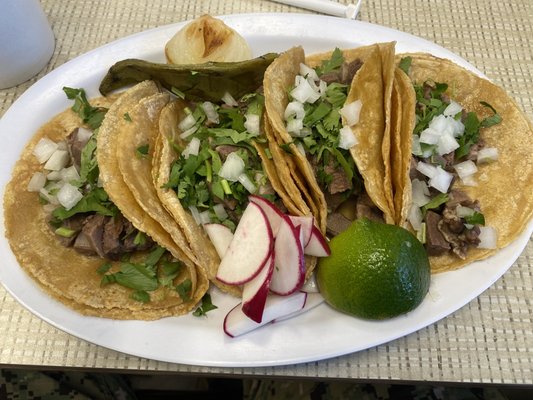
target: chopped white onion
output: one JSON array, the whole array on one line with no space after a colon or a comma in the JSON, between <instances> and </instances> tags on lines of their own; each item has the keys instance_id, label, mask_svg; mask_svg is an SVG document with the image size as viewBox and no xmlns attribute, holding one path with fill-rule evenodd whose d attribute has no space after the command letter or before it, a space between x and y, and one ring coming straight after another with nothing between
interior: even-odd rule
<instances>
[{"instance_id":1,"label":"chopped white onion","mask_svg":"<svg viewBox=\"0 0 533 400\"><path fill-rule=\"evenodd\" d=\"M340 114L344 117L347 126L352 126L358 123L362 106L361 100L357 100L350 103L344 105L340 110Z\"/></svg>"},{"instance_id":2,"label":"chopped white onion","mask_svg":"<svg viewBox=\"0 0 533 400\"><path fill-rule=\"evenodd\" d=\"M305 116L305 112L303 103L296 101L293 101L289 102L285 110L284 115L285 120L287 121L289 120L291 116L295 115L296 120L297 119L303 119Z\"/></svg>"},{"instance_id":3,"label":"chopped white onion","mask_svg":"<svg viewBox=\"0 0 533 400\"><path fill-rule=\"evenodd\" d=\"M447 106L443 112L443 115L453 117L463 110L462 106L456 102L452 100L451 100L449 105Z\"/></svg>"},{"instance_id":4,"label":"chopped white onion","mask_svg":"<svg viewBox=\"0 0 533 400\"><path fill-rule=\"evenodd\" d=\"M420 161L417 164L416 168L419 172L428 177L431 178L436 174L436 167L428 163L427 163Z\"/></svg>"},{"instance_id":5,"label":"chopped white onion","mask_svg":"<svg viewBox=\"0 0 533 400\"><path fill-rule=\"evenodd\" d=\"M37 159L41 164L46 162L57 149L58 147L57 143L47 138L41 138L35 146L32 153Z\"/></svg>"},{"instance_id":6,"label":"chopped white onion","mask_svg":"<svg viewBox=\"0 0 533 400\"><path fill-rule=\"evenodd\" d=\"M56 148L59 150L63 150L68 151L68 145L66 141L64 140L57 142L58 147Z\"/></svg>"},{"instance_id":7,"label":"chopped white onion","mask_svg":"<svg viewBox=\"0 0 533 400\"><path fill-rule=\"evenodd\" d=\"M225 161L220 169L218 173L219 176L229 181L234 182L238 181L239 177L243 172L245 167L245 164L241 157L235 152L231 152L227 157Z\"/></svg>"},{"instance_id":8,"label":"chopped white onion","mask_svg":"<svg viewBox=\"0 0 533 400\"><path fill-rule=\"evenodd\" d=\"M426 182L422 181L418 179L413 179L412 184L412 201L416 206L421 207L430 202L431 199L429 189Z\"/></svg>"},{"instance_id":9,"label":"chopped white onion","mask_svg":"<svg viewBox=\"0 0 533 400\"><path fill-rule=\"evenodd\" d=\"M31 192L38 192L45 186L47 178L45 174L41 172L35 172L30 179L29 184L28 182L27 190Z\"/></svg>"},{"instance_id":10,"label":"chopped white onion","mask_svg":"<svg viewBox=\"0 0 533 400\"><path fill-rule=\"evenodd\" d=\"M427 128L421 132L420 135L419 141L420 143L431 144L437 144L439 140L440 134L440 132L435 130L431 128Z\"/></svg>"},{"instance_id":11,"label":"chopped white onion","mask_svg":"<svg viewBox=\"0 0 533 400\"><path fill-rule=\"evenodd\" d=\"M221 99L225 104L231 107L235 107L238 106L238 103L234 98L229 92L225 92Z\"/></svg>"},{"instance_id":12,"label":"chopped white onion","mask_svg":"<svg viewBox=\"0 0 533 400\"><path fill-rule=\"evenodd\" d=\"M86 143L92 137L93 133L94 132L90 130L83 127L79 127L78 129L77 138L78 141L84 142Z\"/></svg>"},{"instance_id":13,"label":"chopped white onion","mask_svg":"<svg viewBox=\"0 0 533 400\"><path fill-rule=\"evenodd\" d=\"M454 127L453 118L444 116L443 114L433 117L428 126L430 128L434 130L440 134L448 133L452 134Z\"/></svg>"},{"instance_id":14,"label":"chopped white onion","mask_svg":"<svg viewBox=\"0 0 533 400\"><path fill-rule=\"evenodd\" d=\"M416 231L420 231L423 221L423 217L422 213L420 209L416 204L412 204L410 208L408 216L408 220Z\"/></svg>"},{"instance_id":15,"label":"chopped white onion","mask_svg":"<svg viewBox=\"0 0 533 400\"><path fill-rule=\"evenodd\" d=\"M60 204L59 203L56 196L51 194L50 195L50 190L46 189L47 188L42 188L39 192L41 193L39 194L51 204L56 206Z\"/></svg>"},{"instance_id":16,"label":"chopped white onion","mask_svg":"<svg viewBox=\"0 0 533 400\"><path fill-rule=\"evenodd\" d=\"M218 124L219 122L219 116L215 108L214 104L208 101L204 101L206 102L201 103L201 107L205 113L207 118L207 121L214 124Z\"/></svg>"},{"instance_id":17,"label":"chopped white onion","mask_svg":"<svg viewBox=\"0 0 533 400\"><path fill-rule=\"evenodd\" d=\"M257 191L257 188L253 181L244 173L242 173L238 176L238 180L248 191L249 192L253 194Z\"/></svg>"},{"instance_id":18,"label":"chopped white onion","mask_svg":"<svg viewBox=\"0 0 533 400\"><path fill-rule=\"evenodd\" d=\"M433 187L443 193L447 193L450 185L453 179L453 174L446 171L439 166L437 166L436 171L433 177L431 177L429 181L429 185Z\"/></svg>"},{"instance_id":19,"label":"chopped white onion","mask_svg":"<svg viewBox=\"0 0 533 400\"><path fill-rule=\"evenodd\" d=\"M304 77L310 79L314 81L319 81L319 78L315 70L302 63L300 63L300 67L299 74Z\"/></svg>"},{"instance_id":20,"label":"chopped white onion","mask_svg":"<svg viewBox=\"0 0 533 400\"><path fill-rule=\"evenodd\" d=\"M225 209L223 204L216 204L213 208L215 214L220 221L223 221L228 218L228 215Z\"/></svg>"},{"instance_id":21,"label":"chopped white onion","mask_svg":"<svg viewBox=\"0 0 533 400\"><path fill-rule=\"evenodd\" d=\"M477 186L478 184L474 176L472 175L468 175L470 176L466 176L460 180L465 186Z\"/></svg>"},{"instance_id":22,"label":"chopped white onion","mask_svg":"<svg viewBox=\"0 0 533 400\"><path fill-rule=\"evenodd\" d=\"M309 103L313 103L320 97L320 93L316 92L306 79L298 79L298 83L295 87L290 93L292 98L302 103L308 102Z\"/></svg>"},{"instance_id":23,"label":"chopped white onion","mask_svg":"<svg viewBox=\"0 0 533 400\"><path fill-rule=\"evenodd\" d=\"M57 193L57 199L62 206L67 210L69 210L77 204L83 197L82 193L79 191L77 187L72 185L66 182Z\"/></svg>"},{"instance_id":24,"label":"chopped white onion","mask_svg":"<svg viewBox=\"0 0 533 400\"><path fill-rule=\"evenodd\" d=\"M202 223L201 222L200 214L196 206L188 206L189 209L193 218L198 225Z\"/></svg>"},{"instance_id":25,"label":"chopped white onion","mask_svg":"<svg viewBox=\"0 0 533 400\"><path fill-rule=\"evenodd\" d=\"M499 155L498 152L498 148L489 147L488 148L484 148L478 151L477 160L477 164L480 164L492 162L498 160Z\"/></svg>"},{"instance_id":26,"label":"chopped white onion","mask_svg":"<svg viewBox=\"0 0 533 400\"><path fill-rule=\"evenodd\" d=\"M196 132L198 128L198 126L194 125L192 127L182 132L179 136L180 138L185 139L187 138Z\"/></svg>"},{"instance_id":27,"label":"chopped white onion","mask_svg":"<svg viewBox=\"0 0 533 400\"><path fill-rule=\"evenodd\" d=\"M199 214L200 222L202 224L207 224L211 222L211 217L210 219L209 211L207 210L205 211L204 211Z\"/></svg>"},{"instance_id":28,"label":"chopped white onion","mask_svg":"<svg viewBox=\"0 0 533 400\"><path fill-rule=\"evenodd\" d=\"M188 130L193 127L196 123L196 121L193 115L194 114L189 113L184 119L179 122L178 127L181 132L187 131Z\"/></svg>"},{"instance_id":29,"label":"chopped white onion","mask_svg":"<svg viewBox=\"0 0 533 400\"><path fill-rule=\"evenodd\" d=\"M465 161L454 165L454 169L455 169L459 177L463 180L463 179L476 173L478 169L476 165L473 161L469 160Z\"/></svg>"},{"instance_id":30,"label":"chopped white onion","mask_svg":"<svg viewBox=\"0 0 533 400\"><path fill-rule=\"evenodd\" d=\"M62 170L60 171L52 171L46 175L46 179L50 181L57 181L62 180Z\"/></svg>"},{"instance_id":31,"label":"chopped white onion","mask_svg":"<svg viewBox=\"0 0 533 400\"><path fill-rule=\"evenodd\" d=\"M478 248L493 249L497 248L497 231L493 227L485 226L479 226L480 232L478 238L480 239L480 243L478 244Z\"/></svg>"},{"instance_id":32,"label":"chopped white onion","mask_svg":"<svg viewBox=\"0 0 533 400\"><path fill-rule=\"evenodd\" d=\"M303 119L293 119L288 122L287 126L287 130L290 135L291 133L291 136L300 136L301 131L303 128Z\"/></svg>"},{"instance_id":33,"label":"chopped white onion","mask_svg":"<svg viewBox=\"0 0 533 400\"><path fill-rule=\"evenodd\" d=\"M182 153L183 157L186 159L188 159L190 155L198 155L200 146L200 140L196 137L191 139L191 140L185 148Z\"/></svg>"},{"instance_id":34,"label":"chopped white onion","mask_svg":"<svg viewBox=\"0 0 533 400\"><path fill-rule=\"evenodd\" d=\"M358 143L358 141L353 131L351 130L353 129L348 126L342 126L344 127L340 129L339 134L339 143L338 147L347 150L354 146Z\"/></svg>"},{"instance_id":35,"label":"chopped white onion","mask_svg":"<svg viewBox=\"0 0 533 400\"><path fill-rule=\"evenodd\" d=\"M69 183L80 179L80 176L75 166L72 165L71 167L65 168L60 171L59 172L63 181Z\"/></svg>"},{"instance_id":36,"label":"chopped white onion","mask_svg":"<svg viewBox=\"0 0 533 400\"><path fill-rule=\"evenodd\" d=\"M245 119L244 126L248 132L254 135L259 135L260 133L260 116L256 114L253 114L249 113L245 115Z\"/></svg>"},{"instance_id":37,"label":"chopped white onion","mask_svg":"<svg viewBox=\"0 0 533 400\"><path fill-rule=\"evenodd\" d=\"M452 152L459 148L460 146L456 139L454 138L453 133L443 133L439 138L437 145L437 153L441 156Z\"/></svg>"},{"instance_id":38,"label":"chopped white onion","mask_svg":"<svg viewBox=\"0 0 533 400\"><path fill-rule=\"evenodd\" d=\"M457 205L456 209L456 213L458 217L462 218L473 215L475 212L475 210L471 208L460 205Z\"/></svg>"},{"instance_id":39,"label":"chopped white onion","mask_svg":"<svg viewBox=\"0 0 533 400\"><path fill-rule=\"evenodd\" d=\"M46 163L45 162L44 169L54 171L59 171L67 165L70 160L70 156L67 150L62 150L56 149L52 154Z\"/></svg>"}]
</instances>

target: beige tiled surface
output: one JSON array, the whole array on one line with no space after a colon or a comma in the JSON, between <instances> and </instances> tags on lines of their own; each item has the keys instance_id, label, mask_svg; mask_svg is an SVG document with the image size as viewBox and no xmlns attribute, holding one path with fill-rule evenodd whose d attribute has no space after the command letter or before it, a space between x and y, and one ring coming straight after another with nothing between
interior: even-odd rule
<instances>
[{"instance_id":1,"label":"beige tiled surface","mask_svg":"<svg viewBox=\"0 0 533 400\"><path fill-rule=\"evenodd\" d=\"M174 372L188 374L202 374L370 379L421 380L444 382L474 382L533 384L533 331L532 327L533 295L532 261L533 245L532 240L510 270L489 289L466 306L441 321L410 335L374 348L324 361L280 367L242 368L201 367L166 363L139 358L116 352L85 342L54 328L23 308L0 286L0 365L18 365L48 367L67 367ZM411 33L437 43L464 57L510 93L531 119L533 115L533 97L530 80L533 75L533 53L530 40L533 36L533 3L528 0L502 1L462 1L366 0L361 13L360 19ZM259 12L309 12L264 0L200 0L196 1L140 0L114 0L93 2L60 0L41 0L43 6L52 24L57 40L55 52L48 66L35 78L14 88L0 91L0 116L35 81L58 66L90 50L124 36L162 25L193 18L205 13L216 15Z\"/></svg>"}]
</instances>

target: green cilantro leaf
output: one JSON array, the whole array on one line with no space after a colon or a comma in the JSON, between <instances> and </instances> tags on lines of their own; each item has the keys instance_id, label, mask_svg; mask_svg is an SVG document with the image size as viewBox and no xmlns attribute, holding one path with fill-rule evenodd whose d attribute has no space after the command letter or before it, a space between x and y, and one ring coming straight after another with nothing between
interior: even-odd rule
<instances>
[{"instance_id":1,"label":"green cilantro leaf","mask_svg":"<svg viewBox=\"0 0 533 400\"><path fill-rule=\"evenodd\" d=\"M344 59L342 52L339 48L335 48L332 54L330 59L322 61L321 66L317 67L316 71L319 77L320 76L326 73L337 70L343 65Z\"/></svg>"},{"instance_id":2,"label":"green cilantro leaf","mask_svg":"<svg viewBox=\"0 0 533 400\"><path fill-rule=\"evenodd\" d=\"M206 293L202 298L202 302L201 306L196 309L193 313L193 315L198 317L202 316L206 316L207 312L211 311L218 308L218 307L213 304L212 301L211 297L209 293Z\"/></svg>"},{"instance_id":3,"label":"green cilantro leaf","mask_svg":"<svg viewBox=\"0 0 533 400\"><path fill-rule=\"evenodd\" d=\"M181 283L175 286L175 289L184 302L185 300L186 302L191 300L190 293L192 289L192 282L190 279L186 279Z\"/></svg>"},{"instance_id":4,"label":"green cilantro leaf","mask_svg":"<svg viewBox=\"0 0 533 400\"><path fill-rule=\"evenodd\" d=\"M108 109L101 107L95 107L91 106L83 89L76 89L67 87L63 87L63 90L67 96L68 99L74 100L74 105L70 108L79 115L83 122L89 126L92 130L99 128Z\"/></svg>"}]
</instances>

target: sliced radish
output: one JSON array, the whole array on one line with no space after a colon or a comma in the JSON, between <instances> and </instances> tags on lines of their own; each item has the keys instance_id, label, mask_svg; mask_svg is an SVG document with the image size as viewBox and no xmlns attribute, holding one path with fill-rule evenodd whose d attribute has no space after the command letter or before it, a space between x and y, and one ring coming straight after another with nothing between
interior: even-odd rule
<instances>
[{"instance_id":1,"label":"sliced radish","mask_svg":"<svg viewBox=\"0 0 533 400\"><path fill-rule=\"evenodd\" d=\"M296 311L293 313L277 318L272 321L274 323L280 322L294 317L312 309L321 304L325 301L324 297L319 293L311 293L307 292L307 295L305 305L301 309Z\"/></svg>"},{"instance_id":2,"label":"sliced radish","mask_svg":"<svg viewBox=\"0 0 533 400\"><path fill-rule=\"evenodd\" d=\"M268 261L265 264L257 276L243 286L242 299L242 312L255 322L260 323L262 320L263 313L274 269L275 251L273 250Z\"/></svg>"},{"instance_id":3,"label":"sliced radish","mask_svg":"<svg viewBox=\"0 0 533 400\"><path fill-rule=\"evenodd\" d=\"M311 234L314 223L314 218L311 216L295 216L289 215L290 220L295 227L301 226L303 238L303 242L302 243L304 247L308 244L311 238Z\"/></svg>"},{"instance_id":4,"label":"sliced radish","mask_svg":"<svg viewBox=\"0 0 533 400\"><path fill-rule=\"evenodd\" d=\"M250 195L249 198L250 201L256 204L264 211L271 226L274 237L276 237L281 221L284 217L284 215L275 204L263 197L255 195Z\"/></svg>"},{"instance_id":5,"label":"sliced radish","mask_svg":"<svg viewBox=\"0 0 533 400\"><path fill-rule=\"evenodd\" d=\"M216 223L210 223L203 225L203 226L215 248L220 258L224 257L225 254L232 240L234 235L230 228L222 224Z\"/></svg>"},{"instance_id":6,"label":"sliced radish","mask_svg":"<svg viewBox=\"0 0 533 400\"><path fill-rule=\"evenodd\" d=\"M325 257L330 255L331 253L329 246L326 240L318 228L313 224L311 233L311 237L308 243L304 248L304 254L319 257Z\"/></svg>"},{"instance_id":7,"label":"sliced radish","mask_svg":"<svg viewBox=\"0 0 533 400\"><path fill-rule=\"evenodd\" d=\"M224 283L231 285L238 285L243 284L251 280L258 274L269 258L273 245L273 236L271 227L266 215L258 205L253 202L250 202L242 215L235 232L234 237L220 263L217 274L217 279Z\"/></svg>"},{"instance_id":8,"label":"sliced radish","mask_svg":"<svg viewBox=\"0 0 533 400\"><path fill-rule=\"evenodd\" d=\"M305 292L297 292L289 296L283 296L269 295L266 300L263 316L261 323L257 323L246 316L242 310L241 302L229 312L224 319L223 328L225 333L231 337L236 337L249 332L283 316L291 314L297 311L305 306L307 295Z\"/></svg>"},{"instance_id":9,"label":"sliced radish","mask_svg":"<svg viewBox=\"0 0 533 400\"><path fill-rule=\"evenodd\" d=\"M298 290L303 285L305 277L305 261L303 252L301 226L295 228L291 223L289 218L283 218L274 244L276 253L275 266L270 287L271 292L284 296L291 294Z\"/></svg>"}]
</instances>

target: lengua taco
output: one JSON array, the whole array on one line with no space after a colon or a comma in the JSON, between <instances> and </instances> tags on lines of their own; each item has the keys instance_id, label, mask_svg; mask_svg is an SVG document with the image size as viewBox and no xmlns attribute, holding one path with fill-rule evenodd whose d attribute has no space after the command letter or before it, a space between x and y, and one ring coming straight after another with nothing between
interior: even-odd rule
<instances>
[{"instance_id":1,"label":"lengua taco","mask_svg":"<svg viewBox=\"0 0 533 400\"><path fill-rule=\"evenodd\" d=\"M530 152L533 141L533 128L514 101L498 86L449 61L426 54L397 55L399 64L409 75L398 69L396 73L399 89L396 102L402 103L402 109L397 109L401 127L396 132L402 167L397 172L395 183L401 208L401 222L416 232L427 248L433 272L451 270L488 256L510 243L524 230L533 212L532 190L533 186L533 159Z\"/></svg>"},{"instance_id":2,"label":"lengua taco","mask_svg":"<svg viewBox=\"0 0 533 400\"><path fill-rule=\"evenodd\" d=\"M136 202L117 165L116 145L111 138L117 136L129 113L135 116L144 112L155 116L169 98L157 97L158 87L152 83L142 83L119 96L96 100L90 105L82 90L66 89L67 94L75 100L74 107L60 114L44 125L30 141L16 165L4 199L6 235L22 268L50 294L68 306L84 314L117 319L152 319L189 313L209 288L206 276L174 241L172 236Z\"/></svg>"},{"instance_id":3,"label":"lengua taco","mask_svg":"<svg viewBox=\"0 0 533 400\"><path fill-rule=\"evenodd\" d=\"M383 43L353 49L314 55L306 58L302 48L296 47L280 55L266 71L264 81L267 117L270 137L270 149L280 170L280 174L285 173L284 182L294 198L303 198L319 222L322 230L332 236L347 228L352 220L363 216L389 223L395 223L395 214L391 180L392 176L390 161L391 135L391 95L394 77L394 43Z\"/></svg>"},{"instance_id":4,"label":"lengua taco","mask_svg":"<svg viewBox=\"0 0 533 400\"><path fill-rule=\"evenodd\" d=\"M228 93L218 102L184 100L178 99L169 103L162 111L159 126L159 135L155 141L155 156L153 160L155 187L161 202L179 225L187 240L187 245L201 265L205 267L207 275L214 284L223 290L236 295L240 294L240 287L223 283L216 278L221 257L211 239L209 227L215 224L222 224L232 231L236 228L252 194L261 196L271 201L281 209L295 215L309 214L307 205L298 198L292 197L281 180L268 148L263 122L264 96L259 89L236 100ZM316 263L315 257L307 257L306 269L308 277Z\"/></svg>"}]
</instances>

